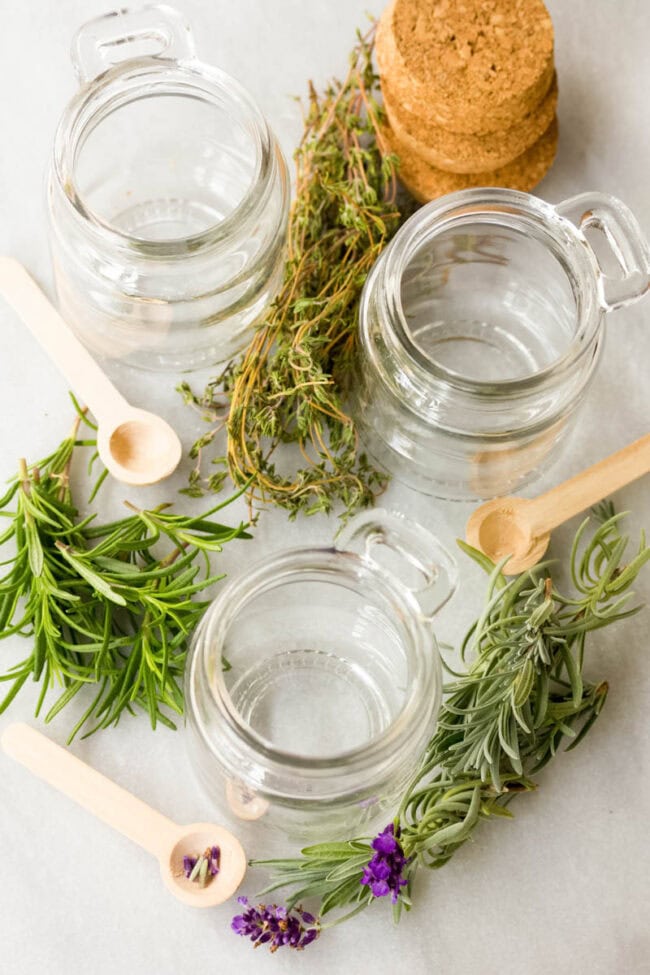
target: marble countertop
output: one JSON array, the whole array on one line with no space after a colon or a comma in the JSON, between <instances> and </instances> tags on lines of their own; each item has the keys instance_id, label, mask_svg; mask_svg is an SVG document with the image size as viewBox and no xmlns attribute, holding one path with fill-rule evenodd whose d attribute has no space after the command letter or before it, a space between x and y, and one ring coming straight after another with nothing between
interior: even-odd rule
<instances>
[{"instance_id":1,"label":"marble countertop","mask_svg":"<svg viewBox=\"0 0 650 975\"><path fill-rule=\"evenodd\" d=\"M196 913L171 899L148 857L0 755L0 970L3 975L171 975L218 972L374 973L532 975L570 971L574 975L639 975L650 972L650 759L650 662L647 612L592 638L586 674L610 681L611 695L596 727L579 749L559 758L539 776L540 789L513 808L517 818L484 825L443 871L419 877L414 911L395 930L383 903L325 936L304 954L257 952L227 929L233 905ZM561 130L558 161L537 192L551 203L590 188L623 198L650 234L650 54L650 8L644 0L547 0L556 28ZM71 34L85 20L106 10L106 0L28 0L21 4L0 0L0 132L0 253L14 254L50 287L43 180L56 122L75 85L68 55ZM380 13L377 0L237 0L178 0L195 30L200 56L240 78L258 100L289 154L301 131L299 109L292 96L345 70L347 52L367 9ZM647 301L608 317L606 351L575 437L552 478L566 476L649 430L650 305ZM182 732L150 732L146 718L125 720L116 728L73 745L75 753L180 823L212 818L187 765ZM17 456L37 457L58 443L68 424L66 388L27 335L1 307L2 349L0 356L0 479L12 474ZM385 502L419 519L449 545L462 531L469 508L423 498L393 483ZM289 523L281 512L264 514L256 534L256 556L284 545L330 541L336 526L325 518ZM440 624L442 635L457 636L478 608L483 583L477 568L463 566L463 599L452 602ZM192 415L179 410L172 378L146 382L147 400L177 421L186 444L198 432ZM628 523L633 536L650 518L647 480L620 492L618 507L633 511ZM12 719L31 721L37 692L30 685L0 719L0 731ZM242 542L223 553L223 568L236 573L252 558ZM575 523L555 533L553 552L564 555ZM67 715L50 725L48 734L64 743L71 720ZM17 640L0 645L3 661L14 661L21 648ZM123 388L135 398L143 394L138 383L124 377ZM649 571L637 590L641 598L650 598ZM171 499L187 474L186 468L168 486ZM252 842L251 855L265 852L262 834ZM105 503L117 505L119 488L112 488Z\"/></svg>"}]
</instances>

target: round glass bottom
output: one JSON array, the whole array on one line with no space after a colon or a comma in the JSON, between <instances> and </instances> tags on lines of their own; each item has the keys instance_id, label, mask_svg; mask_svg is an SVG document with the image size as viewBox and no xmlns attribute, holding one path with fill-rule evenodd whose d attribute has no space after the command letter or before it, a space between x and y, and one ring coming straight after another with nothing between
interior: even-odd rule
<instances>
[{"instance_id":1,"label":"round glass bottom","mask_svg":"<svg viewBox=\"0 0 650 975\"><path fill-rule=\"evenodd\" d=\"M547 352L542 337L534 327L527 328L523 323L510 321L503 315L500 323L482 320L472 320L434 321L412 332L414 341L424 351L428 358L446 370L463 378L497 382L513 379L537 371L544 363Z\"/></svg>"},{"instance_id":2,"label":"round glass bottom","mask_svg":"<svg viewBox=\"0 0 650 975\"><path fill-rule=\"evenodd\" d=\"M145 201L126 208L113 216L111 223L124 233L136 239L151 241L165 241L182 240L202 233L223 220L224 212L207 203L181 198L159 198Z\"/></svg>"},{"instance_id":3,"label":"round glass bottom","mask_svg":"<svg viewBox=\"0 0 650 975\"><path fill-rule=\"evenodd\" d=\"M230 692L231 698L241 717L254 732L276 749L310 758L330 758L363 745L387 728L392 716L391 703L366 669L333 653L309 648L278 652L265 658L242 674Z\"/></svg>"}]
</instances>

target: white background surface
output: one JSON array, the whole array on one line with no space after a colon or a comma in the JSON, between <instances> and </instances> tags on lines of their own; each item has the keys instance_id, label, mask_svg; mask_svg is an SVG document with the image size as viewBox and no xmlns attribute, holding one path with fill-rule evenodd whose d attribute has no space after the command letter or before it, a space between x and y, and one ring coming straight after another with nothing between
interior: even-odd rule
<instances>
[{"instance_id":1,"label":"white background surface","mask_svg":"<svg viewBox=\"0 0 650 975\"><path fill-rule=\"evenodd\" d=\"M610 680L612 692L600 721L580 749L560 758L540 776L540 792L518 801L515 822L486 824L442 872L419 877L415 910L394 930L384 903L324 937L301 956L284 951L271 957L228 932L231 907L194 913L169 897L148 857L0 755L0 972L4 975L172 975L196 972L396 973L535 975L569 971L576 975L633 975L650 972L650 774L650 662L647 613L592 639L587 675ZM552 202L586 189L604 190L624 198L650 233L649 149L650 7L642 0L550 0L556 30L561 132L559 158L538 193ZM77 25L107 8L107 0L0 0L0 251L20 257L46 286L50 281L45 228L43 176L57 118L75 87L67 49ZM368 8L378 14L382 3L365 0L178 0L195 29L200 56L237 76L252 90L290 153L300 132L299 109L290 96L304 92L309 76L318 84L344 71L354 32ZM550 479L565 476L647 431L650 418L650 301L609 317L606 355L572 446ZM35 459L59 441L69 422L65 386L17 323L0 306L0 478L9 477L20 454ZM185 764L183 733L151 732L142 717L74 746L77 754L181 823L213 816ZM253 542L228 546L221 564L231 572L279 545L330 540L336 524L321 519L287 525L283 513L264 514ZM393 485L386 502L417 516L449 545L462 530L468 508L427 500ZM179 423L187 444L198 430L192 416L179 408L170 379L160 378L155 392L123 379L122 386L137 401L155 402ZM463 590L441 620L442 636L457 635L478 608L481 585L478 570L463 568ZM632 529L649 523L648 480L621 492L618 506L633 509ZM0 731L10 719L30 720L36 695L28 688L0 720ZM65 713L48 732L63 743L73 715ZM29 647L0 643L1 667ZM562 555L574 524L554 537L554 552ZM248 844L252 855L265 853L265 839L260 834ZM244 885L251 894L262 884L259 874ZM648 571L639 592L649 598ZM173 482L161 490L174 500Z\"/></svg>"}]
</instances>

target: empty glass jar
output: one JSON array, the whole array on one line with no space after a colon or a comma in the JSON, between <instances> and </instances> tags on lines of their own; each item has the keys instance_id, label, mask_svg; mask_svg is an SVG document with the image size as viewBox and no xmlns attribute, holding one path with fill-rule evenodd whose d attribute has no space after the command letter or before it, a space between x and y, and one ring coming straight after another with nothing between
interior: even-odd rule
<instances>
[{"instance_id":1,"label":"empty glass jar","mask_svg":"<svg viewBox=\"0 0 650 975\"><path fill-rule=\"evenodd\" d=\"M435 726L441 695L441 668L431 619L455 589L455 564L428 532L396 515L378 509L351 520L335 548L298 549L274 555L223 587L204 617L194 639L185 683L191 753L205 789L230 820L261 820L301 839L324 839L358 830L379 816L389 817Z\"/></svg>"},{"instance_id":2,"label":"empty glass jar","mask_svg":"<svg viewBox=\"0 0 650 975\"><path fill-rule=\"evenodd\" d=\"M276 293L282 278L289 192L286 164L271 129L246 91L230 76L197 60L191 35L179 12L163 5L119 11L87 23L74 38L72 57L82 87L65 110L56 135L48 192L55 281L62 313L91 350L141 368L185 370L231 359L242 347Z\"/></svg>"},{"instance_id":3,"label":"empty glass jar","mask_svg":"<svg viewBox=\"0 0 650 975\"><path fill-rule=\"evenodd\" d=\"M452 194L423 207L404 225L377 262L365 286L361 306L359 371L352 389L354 415L370 454L399 479L427 493L451 499L476 499L512 493L551 462L570 429L602 353L604 313L645 295L650 281L650 251L636 221L623 203L602 194L583 194L555 207L527 194L503 189L475 189Z\"/></svg>"}]
</instances>

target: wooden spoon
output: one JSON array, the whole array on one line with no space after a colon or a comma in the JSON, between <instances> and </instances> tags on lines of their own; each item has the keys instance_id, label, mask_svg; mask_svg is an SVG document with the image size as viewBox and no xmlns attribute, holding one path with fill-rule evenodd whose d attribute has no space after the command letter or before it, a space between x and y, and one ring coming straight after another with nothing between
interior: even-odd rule
<instances>
[{"instance_id":1,"label":"wooden spoon","mask_svg":"<svg viewBox=\"0 0 650 975\"><path fill-rule=\"evenodd\" d=\"M245 874L247 860L239 841L223 827L207 823L199 823L184 827L179 826L29 726L18 723L7 726L0 739L5 752L39 777L75 801L103 821L139 845L158 859L164 883L179 900L194 907L209 907L222 903L237 890ZM183 860L185 856L196 857L213 845L220 848L220 871L204 888L187 879L184 873Z\"/></svg>"},{"instance_id":2,"label":"wooden spoon","mask_svg":"<svg viewBox=\"0 0 650 975\"><path fill-rule=\"evenodd\" d=\"M495 562L511 555L503 570L511 575L525 571L541 559L548 546L552 529L650 471L650 433L537 498L529 499L516 497L498 498L481 505L471 516L466 526L466 538L469 544L480 550Z\"/></svg>"},{"instance_id":3,"label":"wooden spoon","mask_svg":"<svg viewBox=\"0 0 650 975\"><path fill-rule=\"evenodd\" d=\"M176 433L166 421L151 412L132 407L113 385L103 371L75 336L22 265L13 258L0 257L0 292L28 328L80 398L88 405L98 422L97 446L101 459L112 475L121 482L136 486L156 483L173 473L181 459L182 446Z\"/></svg>"}]
</instances>

